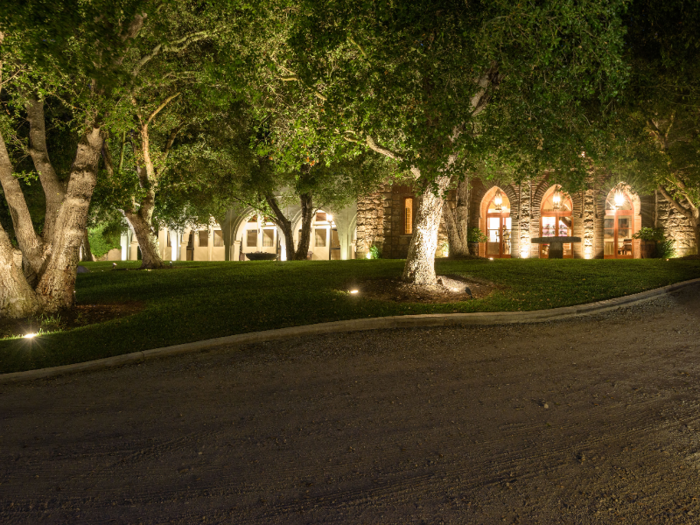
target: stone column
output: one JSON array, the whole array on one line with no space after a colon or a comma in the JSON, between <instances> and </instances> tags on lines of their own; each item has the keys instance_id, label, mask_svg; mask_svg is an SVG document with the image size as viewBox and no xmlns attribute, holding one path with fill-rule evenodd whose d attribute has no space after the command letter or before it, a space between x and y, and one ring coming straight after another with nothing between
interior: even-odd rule
<instances>
[{"instance_id":1,"label":"stone column","mask_svg":"<svg viewBox=\"0 0 700 525\"><path fill-rule=\"evenodd\" d=\"M591 259L595 257L595 248L594 244L595 234L595 190L589 188L585 191L584 196L582 215L583 224L582 247L582 254L584 259Z\"/></svg>"},{"instance_id":2,"label":"stone column","mask_svg":"<svg viewBox=\"0 0 700 525\"><path fill-rule=\"evenodd\" d=\"M520 198L519 221L519 241L520 251L519 256L522 258L529 258L531 254L530 221L531 209L531 181L528 180L523 182L520 186Z\"/></svg>"}]
</instances>

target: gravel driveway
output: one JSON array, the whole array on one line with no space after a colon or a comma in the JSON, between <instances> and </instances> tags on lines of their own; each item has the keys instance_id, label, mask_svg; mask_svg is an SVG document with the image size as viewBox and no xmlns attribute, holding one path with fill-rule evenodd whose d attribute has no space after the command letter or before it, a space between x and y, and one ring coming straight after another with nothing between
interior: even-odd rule
<instances>
[{"instance_id":1,"label":"gravel driveway","mask_svg":"<svg viewBox=\"0 0 700 525\"><path fill-rule=\"evenodd\" d=\"M237 524L404 523L700 523L700 337L700 286L613 313L557 323L487 327L392 330L322 336L212 351L116 369L0 386L0 523L233 523Z\"/></svg>"}]
</instances>

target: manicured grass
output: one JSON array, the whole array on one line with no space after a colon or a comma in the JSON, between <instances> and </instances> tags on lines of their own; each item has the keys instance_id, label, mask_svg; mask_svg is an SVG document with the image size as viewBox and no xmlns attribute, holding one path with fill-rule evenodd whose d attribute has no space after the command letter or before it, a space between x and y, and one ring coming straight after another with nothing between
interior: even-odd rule
<instances>
[{"instance_id":1,"label":"manicured grass","mask_svg":"<svg viewBox=\"0 0 700 525\"><path fill-rule=\"evenodd\" d=\"M347 293L354 283L383 278L399 278L403 260L351 261L180 263L176 269L157 271L111 271L111 263L88 263L91 273L78 275L77 302L87 304L137 301L146 303L145 309L131 316L73 330L42 335L34 340L17 339L0 341L0 373L62 365L164 346L253 331L347 319L427 313L532 310L591 302L624 295L700 277L700 262L682 260L511 260L437 261L438 274L461 274L495 282L501 287L487 298L448 304L426 304L382 302ZM137 268L138 263L119 263L119 267Z\"/></svg>"}]
</instances>

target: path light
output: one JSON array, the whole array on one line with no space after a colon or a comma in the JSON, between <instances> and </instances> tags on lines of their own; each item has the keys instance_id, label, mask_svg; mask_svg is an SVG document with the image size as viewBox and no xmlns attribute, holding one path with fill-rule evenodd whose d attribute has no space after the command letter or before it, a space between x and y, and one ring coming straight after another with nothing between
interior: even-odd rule
<instances>
[{"instance_id":1,"label":"path light","mask_svg":"<svg viewBox=\"0 0 700 525\"><path fill-rule=\"evenodd\" d=\"M496 211L501 211L502 207L503 199L500 190L498 190L494 198L494 203Z\"/></svg>"},{"instance_id":2,"label":"path light","mask_svg":"<svg viewBox=\"0 0 700 525\"><path fill-rule=\"evenodd\" d=\"M359 293L359 290L355 289L353 289L348 292L351 294L355 294Z\"/></svg>"},{"instance_id":3,"label":"path light","mask_svg":"<svg viewBox=\"0 0 700 525\"><path fill-rule=\"evenodd\" d=\"M617 208L621 208L625 202L625 198L623 193L621 192L623 191L617 191L614 196L614 201L615 205Z\"/></svg>"},{"instance_id":4,"label":"path light","mask_svg":"<svg viewBox=\"0 0 700 525\"><path fill-rule=\"evenodd\" d=\"M371 252L368 252L366 255L366 259L372 259L372 255Z\"/></svg>"},{"instance_id":5,"label":"path light","mask_svg":"<svg viewBox=\"0 0 700 525\"><path fill-rule=\"evenodd\" d=\"M490 256L489 261L493 261L495 259L491 257Z\"/></svg>"},{"instance_id":6,"label":"path light","mask_svg":"<svg viewBox=\"0 0 700 525\"><path fill-rule=\"evenodd\" d=\"M24 335L23 338L28 339L32 339L34 338L39 334L35 333L28 333Z\"/></svg>"}]
</instances>

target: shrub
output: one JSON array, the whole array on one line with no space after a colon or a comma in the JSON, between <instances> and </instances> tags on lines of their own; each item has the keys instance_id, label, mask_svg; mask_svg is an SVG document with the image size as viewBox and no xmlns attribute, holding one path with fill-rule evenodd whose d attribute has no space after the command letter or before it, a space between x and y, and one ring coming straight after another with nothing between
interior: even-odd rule
<instances>
[{"instance_id":1,"label":"shrub","mask_svg":"<svg viewBox=\"0 0 700 525\"><path fill-rule=\"evenodd\" d=\"M468 232L467 239L468 243L479 243L488 241L488 237L483 231L476 227L469 229Z\"/></svg>"},{"instance_id":2,"label":"shrub","mask_svg":"<svg viewBox=\"0 0 700 525\"><path fill-rule=\"evenodd\" d=\"M376 245L372 245L369 251L371 260L372 259L379 259L381 256L381 252L378 246Z\"/></svg>"},{"instance_id":3,"label":"shrub","mask_svg":"<svg viewBox=\"0 0 700 525\"><path fill-rule=\"evenodd\" d=\"M107 253L112 249L120 247L120 231L110 228L103 224L93 228L89 228L88 232L91 252L96 259L101 257Z\"/></svg>"}]
</instances>

